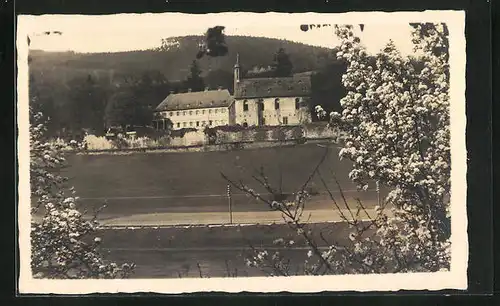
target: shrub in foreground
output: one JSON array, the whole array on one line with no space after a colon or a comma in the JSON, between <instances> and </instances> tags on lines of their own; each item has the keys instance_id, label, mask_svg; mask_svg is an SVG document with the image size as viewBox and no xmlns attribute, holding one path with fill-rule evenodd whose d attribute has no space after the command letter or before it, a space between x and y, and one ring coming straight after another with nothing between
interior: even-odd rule
<instances>
[{"instance_id":1,"label":"shrub in foreground","mask_svg":"<svg viewBox=\"0 0 500 306\"><path fill-rule=\"evenodd\" d=\"M30 174L31 196L37 201L32 204L32 215L41 217L39 221L34 217L31 226L31 267L34 278L120 278L127 277L132 272L134 265L126 263L121 265L105 260L99 250L101 239L95 235L98 224L95 214L90 216L83 213L78 209L78 199L75 195L73 189L66 186L66 179L57 173L65 163L62 143L50 142L44 137L45 125L40 123L41 113L32 114L30 129Z\"/></svg>"}]
</instances>

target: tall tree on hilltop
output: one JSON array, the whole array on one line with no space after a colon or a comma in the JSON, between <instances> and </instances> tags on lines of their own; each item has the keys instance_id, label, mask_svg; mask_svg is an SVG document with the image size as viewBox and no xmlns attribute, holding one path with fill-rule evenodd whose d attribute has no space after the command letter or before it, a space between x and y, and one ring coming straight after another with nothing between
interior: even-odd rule
<instances>
[{"instance_id":1,"label":"tall tree on hilltop","mask_svg":"<svg viewBox=\"0 0 500 306\"><path fill-rule=\"evenodd\" d=\"M288 54L286 53L284 48L279 48L277 52L274 56L274 60L272 64L273 69L276 77L286 77L291 75L292 74L293 66Z\"/></svg>"},{"instance_id":2,"label":"tall tree on hilltop","mask_svg":"<svg viewBox=\"0 0 500 306\"><path fill-rule=\"evenodd\" d=\"M190 67L190 74L186 80L185 83L186 87L191 89L193 91L200 91L204 89L204 81L202 77L201 76L201 69L200 69L196 60L193 60L193 61Z\"/></svg>"},{"instance_id":3,"label":"tall tree on hilltop","mask_svg":"<svg viewBox=\"0 0 500 306\"><path fill-rule=\"evenodd\" d=\"M200 49L196 56L197 60L205 55L212 57L225 56L228 52L228 48L225 42L225 37L224 32L225 26L214 26L216 27L209 28L205 34L203 42L199 44Z\"/></svg>"}]
</instances>

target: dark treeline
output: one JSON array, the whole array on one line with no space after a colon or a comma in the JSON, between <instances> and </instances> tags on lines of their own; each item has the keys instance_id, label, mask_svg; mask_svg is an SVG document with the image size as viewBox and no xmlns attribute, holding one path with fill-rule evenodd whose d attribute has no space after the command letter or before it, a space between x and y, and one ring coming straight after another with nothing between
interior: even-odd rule
<instances>
[{"instance_id":1,"label":"dark treeline","mask_svg":"<svg viewBox=\"0 0 500 306\"><path fill-rule=\"evenodd\" d=\"M81 137L85 131L97 135L103 135L108 127L115 126L120 126L124 128L128 125L135 126L143 126L150 125L153 117L153 110L171 91L180 92L187 91L188 84L184 82L169 82L159 71L146 71L139 75L125 75L111 79L89 74L75 77L69 80L62 86L55 86L31 74L30 83L30 96L32 108L36 111L41 111L48 120L48 131L50 135L65 138Z\"/></svg>"},{"instance_id":2,"label":"dark treeline","mask_svg":"<svg viewBox=\"0 0 500 306\"><path fill-rule=\"evenodd\" d=\"M347 68L345 63L336 61L328 64L326 66L312 74L311 79L311 94L310 105L313 121L318 121L319 119L314 111L314 107L317 105L321 105L326 112L329 113L333 111L341 111L340 100L345 96L346 91L342 84L342 76L345 72ZM328 118L323 118L323 120L328 120Z\"/></svg>"}]
</instances>

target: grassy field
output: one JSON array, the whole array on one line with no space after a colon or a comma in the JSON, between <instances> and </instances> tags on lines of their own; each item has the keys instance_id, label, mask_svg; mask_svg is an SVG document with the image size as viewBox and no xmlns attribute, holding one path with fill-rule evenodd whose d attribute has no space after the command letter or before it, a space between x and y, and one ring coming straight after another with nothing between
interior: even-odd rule
<instances>
[{"instance_id":1,"label":"grassy field","mask_svg":"<svg viewBox=\"0 0 500 306\"><path fill-rule=\"evenodd\" d=\"M250 268L245 265L245 260L251 253L251 246L257 249L266 249L270 252L277 250L291 260L292 269L300 274L307 252L306 243L303 238L292 231L285 225L271 225L230 227L210 227L170 228L122 230L103 230L98 234L103 240L102 250L106 258L118 262L133 262L137 265L133 278L155 278L200 277L200 270L203 277L252 276L262 276L266 273L255 268ZM334 239L339 243L347 243L349 230L345 223L309 224L320 247L327 246L319 237L319 231L323 232L326 238ZM278 238L283 238L288 247L278 246L272 242ZM295 242L291 246L290 241Z\"/></svg>"},{"instance_id":2,"label":"grassy field","mask_svg":"<svg viewBox=\"0 0 500 306\"><path fill-rule=\"evenodd\" d=\"M272 185L282 189L286 193L293 193L303 185L325 152L325 148L321 147L316 144L306 144L293 147L272 148L219 152L167 153L117 155L68 155L68 165L63 174L69 177L71 183L75 188L84 208L91 209L106 203L107 207L101 213L102 218L107 219L142 214L173 213L228 212L228 201L226 194L227 182L221 176L221 172L234 181L242 181L259 192L265 191L252 177L262 166ZM359 197L369 206L373 206L376 199L375 191L358 193L348 177L351 166L349 161L339 161L337 148L330 145L327 157L320 169L329 187L340 200L340 196L332 175L334 171L348 198ZM232 208L234 212L267 211L267 206L234 189L232 193ZM309 184L310 189L317 193L308 204L310 209L323 209L333 207L322 183L318 177L314 177Z\"/></svg>"}]
</instances>

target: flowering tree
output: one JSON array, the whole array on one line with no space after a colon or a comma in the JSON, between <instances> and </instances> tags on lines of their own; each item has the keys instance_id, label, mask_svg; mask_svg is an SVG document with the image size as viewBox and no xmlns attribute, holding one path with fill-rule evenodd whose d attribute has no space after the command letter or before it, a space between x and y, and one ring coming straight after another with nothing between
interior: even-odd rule
<instances>
[{"instance_id":1,"label":"flowering tree","mask_svg":"<svg viewBox=\"0 0 500 306\"><path fill-rule=\"evenodd\" d=\"M341 101L342 113L331 112L329 125L345 134L339 158L349 158L354 164L349 176L362 189L366 189L371 182L377 182L391 190L380 207L375 207L374 213L369 213L359 199L357 208L350 208L341 190L342 201L338 201L329 193L332 200L344 221L352 230L348 237L351 242L340 244L320 234L320 241L315 240L311 228L301 217L308 195L302 190L297 193L294 202L267 201L243 184L234 184L240 189L267 203L270 207L281 211L287 224L304 238L310 248L304 272L308 274L430 272L449 269L450 257L450 217L449 213L450 167L448 34L446 24L412 24L413 30L412 39L419 58L403 57L391 41L374 59L368 55L351 25L335 26L335 32L341 43L337 57L347 63L347 70L342 79L347 94ZM254 256L248 261L249 266L270 267L273 274L288 275L284 258L278 254L271 254L265 250L255 250ZM318 176L327 188L318 164L313 174ZM316 107L317 112L323 116L328 114L320 107ZM266 179L259 179L264 186L268 186ZM321 249L317 246L321 243L327 248ZM361 221L361 215L369 220ZM345 209L340 208L343 201Z\"/></svg>"},{"instance_id":2,"label":"flowering tree","mask_svg":"<svg viewBox=\"0 0 500 306\"><path fill-rule=\"evenodd\" d=\"M449 93L448 34L446 24L412 24L414 49L421 55L418 61L401 55L391 41L377 57L375 64L368 59L366 52L350 26L336 26L336 33L341 41L341 50L336 54L347 61L348 69L343 78L343 83L348 92L341 102L343 112L331 114L331 124L346 132L348 136L340 153L340 158L349 158L354 165L349 177L366 188L367 180L376 180L392 189L385 201L392 206L394 217L390 222L380 222L379 233L381 246L394 250L397 260L409 263L412 269L432 271L449 266L449 243L450 231L449 204L450 178ZM394 241L392 233L397 233Z\"/></svg>"},{"instance_id":3,"label":"flowering tree","mask_svg":"<svg viewBox=\"0 0 500 306\"><path fill-rule=\"evenodd\" d=\"M57 174L58 170L64 165L65 160L62 152L64 144L52 142L44 138L45 126L41 121L41 113L32 114L30 129L30 174L31 196L33 200L32 209L33 220L31 227L31 265L33 276L43 278L104 278L127 277L133 269L133 264L124 264L120 267L115 263L105 261L98 250L101 239L93 236L98 226L96 215L89 217L77 209L77 197L75 197L73 188L67 189L65 185L66 178Z\"/></svg>"}]
</instances>

